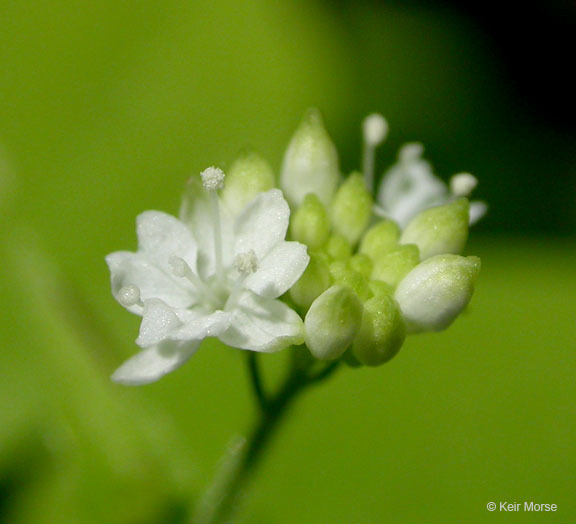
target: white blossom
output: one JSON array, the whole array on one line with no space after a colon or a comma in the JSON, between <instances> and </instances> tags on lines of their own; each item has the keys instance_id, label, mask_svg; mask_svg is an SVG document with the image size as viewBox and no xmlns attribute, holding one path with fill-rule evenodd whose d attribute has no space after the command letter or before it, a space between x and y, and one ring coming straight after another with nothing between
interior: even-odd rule
<instances>
[{"instance_id":1,"label":"white blossom","mask_svg":"<svg viewBox=\"0 0 576 524\"><path fill-rule=\"evenodd\" d=\"M143 317L137 343L143 350L123 364L111 377L117 382L132 385L153 382L182 365L193 355L206 337L216 337L231 347L262 352L278 351L289 345L303 343L303 323L299 316L278 298L298 280L310 260L303 244L285 241L290 211L280 190L275 189L259 194L239 215L233 215L222 206L216 191L222 184L224 174L217 168L209 168L202 175L203 188L198 177L190 183L179 219L160 211L146 211L137 218L138 251L134 252L121 251L110 254L106 259L111 272L112 290L115 297L126 309Z\"/></svg>"},{"instance_id":2,"label":"white blossom","mask_svg":"<svg viewBox=\"0 0 576 524\"><path fill-rule=\"evenodd\" d=\"M417 215L421 212L432 207L448 203L459 197L468 196L477 184L477 179L468 173L461 173L453 176L450 182L450 187L434 174L431 165L421 157L424 150L422 145L418 143L410 143L405 145L400 149L397 163L390 168L385 174L379 189L376 209L376 213L393 219L403 228ZM474 224L487 212L487 205L483 202L475 201L470 204L469 224Z\"/></svg>"}]
</instances>

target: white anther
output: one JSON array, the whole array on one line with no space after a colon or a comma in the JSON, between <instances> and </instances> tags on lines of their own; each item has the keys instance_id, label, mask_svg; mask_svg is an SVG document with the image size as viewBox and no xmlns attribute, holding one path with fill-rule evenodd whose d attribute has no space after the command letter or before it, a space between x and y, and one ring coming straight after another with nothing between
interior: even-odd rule
<instances>
[{"instance_id":1,"label":"white anther","mask_svg":"<svg viewBox=\"0 0 576 524\"><path fill-rule=\"evenodd\" d=\"M453 195L459 197L465 197L469 196L478 184L476 177L469 173L461 173L453 176L450 181L450 188Z\"/></svg>"},{"instance_id":2,"label":"white anther","mask_svg":"<svg viewBox=\"0 0 576 524\"><path fill-rule=\"evenodd\" d=\"M249 251L242 253L237 254L234 260L234 266L240 273L245 274L250 274L255 272L258 268L258 260L256 254L251 248Z\"/></svg>"},{"instance_id":3,"label":"white anther","mask_svg":"<svg viewBox=\"0 0 576 524\"><path fill-rule=\"evenodd\" d=\"M141 299L140 290L137 286L133 285L129 285L121 288L118 293L118 299L121 304L126 307L130 307L138 304L142 305Z\"/></svg>"},{"instance_id":4,"label":"white anther","mask_svg":"<svg viewBox=\"0 0 576 524\"><path fill-rule=\"evenodd\" d=\"M424 148L422 144L414 142L416 143L408 143L401 147L399 154L399 158L401 162L412 162L420 158L424 152Z\"/></svg>"},{"instance_id":5,"label":"white anther","mask_svg":"<svg viewBox=\"0 0 576 524\"><path fill-rule=\"evenodd\" d=\"M204 170L200 174L204 188L209 191L215 191L222 188L224 184L225 174L221 169L213 166L211 166Z\"/></svg>"},{"instance_id":6,"label":"white anther","mask_svg":"<svg viewBox=\"0 0 576 524\"><path fill-rule=\"evenodd\" d=\"M174 255L169 257L168 262L172 268L172 272L174 276L181 277L187 277L191 272L189 265L180 257Z\"/></svg>"},{"instance_id":7,"label":"white anther","mask_svg":"<svg viewBox=\"0 0 576 524\"><path fill-rule=\"evenodd\" d=\"M383 142L387 135L388 131L388 126L387 122L383 116L374 112L366 117L363 122L363 133L365 142L372 147L376 146Z\"/></svg>"}]
</instances>

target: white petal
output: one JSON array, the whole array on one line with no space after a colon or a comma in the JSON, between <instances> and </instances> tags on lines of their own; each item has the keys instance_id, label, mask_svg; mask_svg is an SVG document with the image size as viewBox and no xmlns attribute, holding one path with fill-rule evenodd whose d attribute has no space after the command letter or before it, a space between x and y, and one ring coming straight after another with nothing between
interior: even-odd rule
<instances>
[{"instance_id":1,"label":"white petal","mask_svg":"<svg viewBox=\"0 0 576 524\"><path fill-rule=\"evenodd\" d=\"M162 341L168 337L170 333L180 327L182 323L175 311L164 302L162 300L153 298L144 302L143 317L138 338L135 342L142 347L149 347Z\"/></svg>"},{"instance_id":2,"label":"white petal","mask_svg":"<svg viewBox=\"0 0 576 524\"><path fill-rule=\"evenodd\" d=\"M480 201L474 201L470 203L469 218L469 224L472 225L478 222L486 213L488 209L486 202Z\"/></svg>"},{"instance_id":3,"label":"white petal","mask_svg":"<svg viewBox=\"0 0 576 524\"><path fill-rule=\"evenodd\" d=\"M263 259L274 246L285 239L289 221L290 211L281 191L277 189L273 189L255 198L238 218L235 225L236 242L234 251L236 254L243 253L253 250L256 254L259 260Z\"/></svg>"},{"instance_id":4,"label":"white petal","mask_svg":"<svg viewBox=\"0 0 576 524\"><path fill-rule=\"evenodd\" d=\"M111 379L115 382L126 385L141 385L150 383L156 381L168 373L173 371L185 363L198 349L200 342L196 341L190 343L186 343L170 341L165 341L158 345L145 349L127 361L112 374Z\"/></svg>"},{"instance_id":5,"label":"white petal","mask_svg":"<svg viewBox=\"0 0 576 524\"><path fill-rule=\"evenodd\" d=\"M196 271L197 249L196 242L189 228L182 222L173 216L157 211L146 211L137 217L137 230L139 249L150 260L170 272L170 265L167 261L173 256L177 256L185 260L192 270Z\"/></svg>"},{"instance_id":6,"label":"white petal","mask_svg":"<svg viewBox=\"0 0 576 524\"><path fill-rule=\"evenodd\" d=\"M232 315L230 312L218 311L208 314L203 314L192 311L185 311L178 315L183 322L181 327L170 335L170 339L187 340L211 337L216 337L228 329L232 319Z\"/></svg>"},{"instance_id":7,"label":"white petal","mask_svg":"<svg viewBox=\"0 0 576 524\"><path fill-rule=\"evenodd\" d=\"M141 324L139 336L136 343L142 347L148 347L167 339L183 341L202 340L207 337L217 336L228 328L232 317L231 313L220 311L209 313L184 309L172 309L160 300L153 299L145 302L143 319Z\"/></svg>"},{"instance_id":8,"label":"white petal","mask_svg":"<svg viewBox=\"0 0 576 524\"><path fill-rule=\"evenodd\" d=\"M120 289L125 286L134 285L138 287L143 301L152 298L159 298L171 306L181 308L189 307L194 301L194 288L184 279L177 279L165 272L142 254L122 251L109 254L106 258L111 274L112 293L118 299ZM137 304L126 308L134 313L142 315L142 306Z\"/></svg>"},{"instance_id":9,"label":"white petal","mask_svg":"<svg viewBox=\"0 0 576 524\"><path fill-rule=\"evenodd\" d=\"M297 242L281 242L272 249L264 259L259 262L259 266L257 271L249 276L244 282L244 286L259 295L268 298L277 298L291 288L294 283L298 280L308 265L309 259L306 246Z\"/></svg>"},{"instance_id":10,"label":"white petal","mask_svg":"<svg viewBox=\"0 0 576 524\"><path fill-rule=\"evenodd\" d=\"M417 144L406 144L400 151L400 160L387 173L384 178L379 190L378 200L386 215L392 218L403 227L415 216L420 212L432 206L443 204L449 200L448 188L441 179L435 176L429 163L420 157L422 149L416 148ZM414 150L413 154L408 154L412 148Z\"/></svg>"},{"instance_id":11,"label":"white petal","mask_svg":"<svg viewBox=\"0 0 576 524\"><path fill-rule=\"evenodd\" d=\"M232 347L263 352L273 352L278 351L290 345L295 345L303 343L303 323L300 317L285 304L277 300L266 299L258 296L249 291L245 291L240 298L238 307L234 310L231 326L226 332L219 336L221 341Z\"/></svg>"}]
</instances>

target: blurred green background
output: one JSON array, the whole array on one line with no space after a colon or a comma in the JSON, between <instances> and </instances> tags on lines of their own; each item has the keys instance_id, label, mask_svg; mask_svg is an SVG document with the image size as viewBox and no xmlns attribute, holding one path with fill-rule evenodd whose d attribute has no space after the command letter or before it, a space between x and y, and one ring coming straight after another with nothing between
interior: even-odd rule
<instances>
[{"instance_id":1,"label":"blurred green background","mask_svg":"<svg viewBox=\"0 0 576 524\"><path fill-rule=\"evenodd\" d=\"M242 146L254 146L279 167L283 149L305 108L318 105L339 149L346 172L359 165L361 117L378 110L388 117L392 134L378 156L381 167L392 162L399 143L420 139L442 177L466 169L481 179L476 195L489 201L492 212L475 230L467 252L482 256L483 270L470 311L444 334L413 337L393 362L379 369L345 370L300 401L255 480L243 517L247 523L575 523L576 277L576 164L572 92L562 74L571 55L564 41L574 23L574 8L560 2L517 14L519 22L488 6L484 11L446 2L248 1L128 1L0 0L0 288L2 297L0 371L0 522L29 524L82 523L142 524L187 522L187 511L211 476L228 439L244 431L253 413L240 352L209 343L188 365L154 385L133 389L112 385L107 376L133 351L139 321L113 302L104 256L111 251L135 248L134 218L144 209L176 212L185 179L211 164L226 166ZM557 503L555 514L488 513L488 501ZM281 365L282 355L267 357L272 367Z\"/></svg>"}]
</instances>

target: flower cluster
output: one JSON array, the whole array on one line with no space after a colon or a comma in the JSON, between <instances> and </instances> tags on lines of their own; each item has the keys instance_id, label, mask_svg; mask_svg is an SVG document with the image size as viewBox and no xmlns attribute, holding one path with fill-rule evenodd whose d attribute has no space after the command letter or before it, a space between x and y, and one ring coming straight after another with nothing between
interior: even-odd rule
<instances>
[{"instance_id":1,"label":"flower cluster","mask_svg":"<svg viewBox=\"0 0 576 524\"><path fill-rule=\"evenodd\" d=\"M387 135L387 124L380 115L370 115L364 122L364 172L341 177L336 150L317 111L308 112L287 148L279 179L280 189L275 188L275 176L269 164L254 152L240 155L225 175L220 168L210 167L188 181L179 219L158 211L146 211L137 218L138 251L113 253L107 256L114 296L126 309L143 317L136 342L143 350L123 364L111 377L117 382L133 385L153 382L182 365L196 352L204 338L216 337L230 347L267 353L305 343L314 357L323 360L344 359L352 365L379 365L391 359L400 350L407 334L441 330L449 326L469 302L480 266L479 258L462 256L470 224L478 220L487 209L484 203L467 200L477 181L470 173L454 175L449 187L434 175L429 163L422 159L422 146L410 143L401 149L398 161L383 177L376 203L373 197L374 151Z\"/></svg>"}]
</instances>

